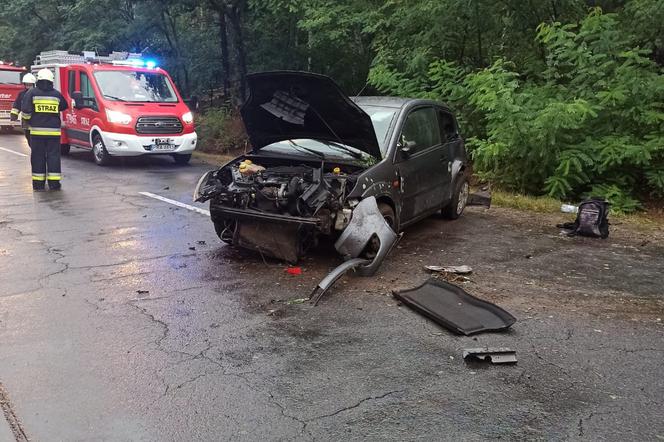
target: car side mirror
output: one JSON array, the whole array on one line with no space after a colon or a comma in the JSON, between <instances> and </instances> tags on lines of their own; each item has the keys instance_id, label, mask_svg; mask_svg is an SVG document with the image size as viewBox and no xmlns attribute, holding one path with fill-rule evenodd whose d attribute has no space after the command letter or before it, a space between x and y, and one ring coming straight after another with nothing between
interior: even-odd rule
<instances>
[{"instance_id":1,"label":"car side mirror","mask_svg":"<svg viewBox=\"0 0 664 442\"><path fill-rule=\"evenodd\" d=\"M401 145L400 150L401 154L404 158L408 158L414 151L416 146L416 142L414 141L406 141L405 143Z\"/></svg>"},{"instance_id":2,"label":"car side mirror","mask_svg":"<svg viewBox=\"0 0 664 442\"><path fill-rule=\"evenodd\" d=\"M83 96L81 92L76 92L72 93L73 104L74 108L78 109L79 110L84 108L84 101Z\"/></svg>"}]
</instances>

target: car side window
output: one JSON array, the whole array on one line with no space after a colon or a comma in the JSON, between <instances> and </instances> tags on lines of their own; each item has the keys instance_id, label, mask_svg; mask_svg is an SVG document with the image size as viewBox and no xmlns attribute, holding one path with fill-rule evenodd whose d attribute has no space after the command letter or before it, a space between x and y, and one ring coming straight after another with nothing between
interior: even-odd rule
<instances>
[{"instance_id":1,"label":"car side window","mask_svg":"<svg viewBox=\"0 0 664 442\"><path fill-rule=\"evenodd\" d=\"M402 129L400 140L400 145L409 147L409 155L421 151L441 143L441 138L435 110L431 107L417 109L411 112L407 117Z\"/></svg>"},{"instance_id":2,"label":"car side window","mask_svg":"<svg viewBox=\"0 0 664 442\"><path fill-rule=\"evenodd\" d=\"M438 112L441 136L445 143L446 142L452 141L458 138L458 132L456 124L454 119L451 114L440 109Z\"/></svg>"},{"instance_id":3,"label":"car side window","mask_svg":"<svg viewBox=\"0 0 664 442\"><path fill-rule=\"evenodd\" d=\"M94 90L89 79L88 74L81 72L80 77L80 85L81 91L83 98L85 104L95 110L98 110Z\"/></svg>"},{"instance_id":4,"label":"car side window","mask_svg":"<svg viewBox=\"0 0 664 442\"><path fill-rule=\"evenodd\" d=\"M75 81L76 71L72 70L70 70L68 74L68 91L70 98L76 90L75 87Z\"/></svg>"}]
</instances>

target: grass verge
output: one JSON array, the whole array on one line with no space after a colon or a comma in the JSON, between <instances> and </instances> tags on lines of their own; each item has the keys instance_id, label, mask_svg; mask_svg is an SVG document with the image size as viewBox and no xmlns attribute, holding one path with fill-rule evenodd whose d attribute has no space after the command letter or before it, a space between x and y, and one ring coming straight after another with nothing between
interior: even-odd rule
<instances>
[{"instance_id":1,"label":"grass verge","mask_svg":"<svg viewBox=\"0 0 664 442\"><path fill-rule=\"evenodd\" d=\"M540 213L555 214L560 213L560 209L563 202L554 198L543 196L538 197L525 195L498 190L492 191L492 205L499 207ZM616 221L648 229L655 229L660 230L664 229L664 212L660 209L652 209L629 214L612 213L610 217Z\"/></svg>"},{"instance_id":2,"label":"grass verge","mask_svg":"<svg viewBox=\"0 0 664 442\"><path fill-rule=\"evenodd\" d=\"M225 164L237 156L238 155L226 154L220 154L198 151L193 151L193 157L199 160L208 164L213 165L220 166Z\"/></svg>"}]
</instances>

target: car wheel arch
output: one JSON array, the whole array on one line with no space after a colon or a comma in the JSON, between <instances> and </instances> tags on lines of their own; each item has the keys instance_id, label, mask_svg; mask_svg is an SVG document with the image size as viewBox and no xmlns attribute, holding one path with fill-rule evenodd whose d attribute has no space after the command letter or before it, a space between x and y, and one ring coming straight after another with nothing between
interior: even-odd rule
<instances>
[{"instance_id":1,"label":"car wheel arch","mask_svg":"<svg viewBox=\"0 0 664 442\"><path fill-rule=\"evenodd\" d=\"M377 195L375 196L377 204L385 204L389 206L393 210L395 219L395 225L397 232L400 224L400 219L398 210L396 205L392 197L388 195Z\"/></svg>"}]
</instances>

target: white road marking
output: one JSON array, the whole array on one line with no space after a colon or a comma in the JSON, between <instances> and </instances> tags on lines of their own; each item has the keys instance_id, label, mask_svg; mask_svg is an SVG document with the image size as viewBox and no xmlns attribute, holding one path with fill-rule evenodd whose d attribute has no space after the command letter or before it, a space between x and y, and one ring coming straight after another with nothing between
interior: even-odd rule
<instances>
[{"instance_id":1,"label":"white road marking","mask_svg":"<svg viewBox=\"0 0 664 442\"><path fill-rule=\"evenodd\" d=\"M24 157L28 157L29 155L19 152L1 147L0 146L0 150L15 154L16 155Z\"/></svg>"},{"instance_id":2,"label":"white road marking","mask_svg":"<svg viewBox=\"0 0 664 442\"><path fill-rule=\"evenodd\" d=\"M159 195L148 192L139 192L141 195L162 201L170 204L190 210L199 213L203 215L210 216L210 211L197 207L182 203L178 201L163 197Z\"/></svg>"}]
</instances>

